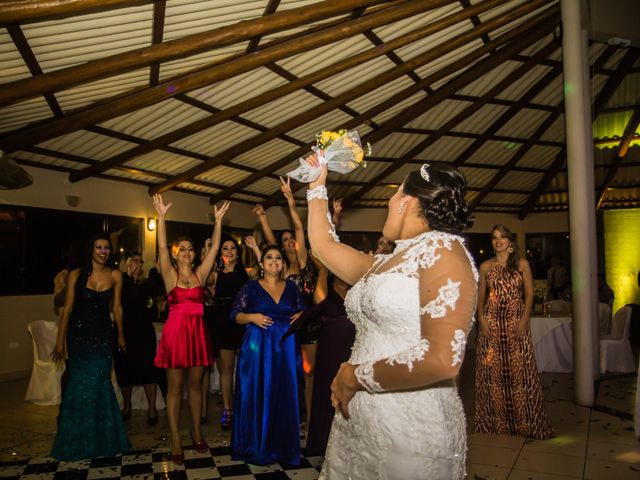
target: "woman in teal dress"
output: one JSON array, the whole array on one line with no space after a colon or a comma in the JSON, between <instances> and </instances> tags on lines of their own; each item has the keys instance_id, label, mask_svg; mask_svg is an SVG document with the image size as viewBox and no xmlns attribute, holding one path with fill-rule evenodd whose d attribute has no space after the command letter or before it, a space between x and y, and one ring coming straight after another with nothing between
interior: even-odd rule
<instances>
[{"instance_id":1,"label":"woman in teal dress","mask_svg":"<svg viewBox=\"0 0 640 480\"><path fill-rule=\"evenodd\" d=\"M68 356L69 380L63 397L56 438L50 455L58 460L73 461L101 456L109 457L124 453L130 448L110 377L113 351L113 335L110 313L113 313L118 333L117 342L119 350L125 350L123 331L121 299L122 275L119 270L111 268L108 263L111 247L108 235L96 235L90 243L90 251L82 268L71 271L67 281L65 303L59 327L56 345L51 357L56 361L62 361L65 357L65 339Z\"/></svg>"},{"instance_id":2,"label":"woman in teal dress","mask_svg":"<svg viewBox=\"0 0 640 480\"><path fill-rule=\"evenodd\" d=\"M304 307L301 293L293 282L283 279L283 255L276 245L265 248L261 263L263 273L260 279L247 282L237 295L229 316L238 323L247 325L237 364L232 437L232 459L262 465L278 462L300 464L299 418L297 372L299 357L294 335L283 338L292 320L298 317Z\"/></svg>"}]
</instances>

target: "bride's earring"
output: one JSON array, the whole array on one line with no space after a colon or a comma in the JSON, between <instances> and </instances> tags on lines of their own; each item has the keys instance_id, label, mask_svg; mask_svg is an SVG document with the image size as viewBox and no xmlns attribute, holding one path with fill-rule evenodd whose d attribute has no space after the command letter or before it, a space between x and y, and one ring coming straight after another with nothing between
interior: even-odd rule
<instances>
[{"instance_id":1,"label":"bride's earring","mask_svg":"<svg viewBox=\"0 0 640 480\"><path fill-rule=\"evenodd\" d=\"M408 199L404 198L400 200L400 204L397 210L397 213L400 214L402 213L407 202L407 200Z\"/></svg>"}]
</instances>

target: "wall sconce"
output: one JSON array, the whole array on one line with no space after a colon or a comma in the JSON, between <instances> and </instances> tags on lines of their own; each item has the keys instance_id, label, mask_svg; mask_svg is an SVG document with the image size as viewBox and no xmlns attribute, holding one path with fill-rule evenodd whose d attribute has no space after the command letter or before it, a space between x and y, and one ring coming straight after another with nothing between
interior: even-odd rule
<instances>
[{"instance_id":1,"label":"wall sconce","mask_svg":"<svg viewBox=\"0 0 640 480\"><path fill-rule=\"evenodd\" d=\"M157 223L155 218L148 218L147 223L147 227L149 231L153 231L156 229Z\"/></svg>"}]
</instances>

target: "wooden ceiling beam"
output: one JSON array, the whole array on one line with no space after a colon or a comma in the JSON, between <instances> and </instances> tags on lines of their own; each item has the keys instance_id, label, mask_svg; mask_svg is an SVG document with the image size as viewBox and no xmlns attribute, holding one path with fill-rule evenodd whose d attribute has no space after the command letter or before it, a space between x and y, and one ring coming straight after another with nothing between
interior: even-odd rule
<instances>
[{"instance_id":1,"label":"wooden ceiling beam","mask_svg":"<svg viewBox=\"0 0 640 480\"><path fill-rule=\"evenodd\" d=\"M524 105L523 108L535 110L540 110L550 112L554 110L554 106L534 103L529 102ZM504 106L510 107L516 104L517 101L497 98L494 98L489 101L489 104ZM461 94L455 94L450 97L453 100L464 101L469 102L473 102L477 101L480 97L476 96Z\"/></svg>"},{"instance_id":2,"label":"wooden ceiling beam","mask_svg":"<svg viewBox=\"0 0 640 480\"><path fill-rule=\"evenodd\" d=\"M8 24L6 28L13 42L32 75L42 75L42 70L20 26L16 24ZM45 93L44 97L54 116L58 118L62 117L63 113L55 96L53 93Z\"/></svg>"},{"instance_id":3,"label":"wooden ceiling beam","mask_svg":"<svg viewBox=\"0 0 640 480\"><path fill-rule=\"evenodd\" d=\"M152 45L162 44L163 39L165 22L166 6L166 0L159 0L154 2L152 37ZM153 86L157 85L159 81L160 64L159 62L155 62L150 65L150 71L149 86Z\"/></svg>"},{"instance_id":4,"label":"wooden ceiling beam","mask_svg":"<svg viewBox=\"0 0 640 480\"><path fill-rule=\"evenodd\" d=\"M63 18L88 13L92 13L150 3L153 0L3 0L0 4L0 25L19 24L47 20L53 18Z\"/></svg>"},{"instance_id":5,"label":"wooden ceiling beam","mask_svg":"<svg viewBox=\"0 0 640 480\"><path fill-rule=\"evenodd\" d=\"M633 48L628 51L620 62L614 74L610 76L593 103L592 109L593 120L597 119L600 114L604 109L606 105L640 56L640 49ZM566 149L556 157L543 177L538 183L533 192L527 200L517 216L521 219L524 219L531 212L539 198L555 176L562 168L566 160ZM608 48L601 57L600 63L604 64L608 58L604 55L609 53Z\"/></svg>"},{"instance_id":6,"label":"wooden ceiling beam","mask_svg":"<svg viewBox=\"0 0 640 480\"><path fill-rule=\"evenodd\" d=\"M5 151L10 152L51 139L64 134L123 115L176 96L235 76L284 58L346 38L370 29L406 18L452 0L427 0L419 2L406 2L342 24L283 42L250 55L244 55L208 68L199 69L172 79L167 79L156 86L135 91L131 93L105 100L88 108L69 114L64 118L43 123L2 139L0 143ZM320 5L335 4L335 0L329 0L312 6L321 10ZM233 26L245 34L247 28L242 28L243 21ZM340 0L340 5L355 3L355 0ZM276 14L260 21L266 22L280 15ZM288 14L294 10L290 10L282 13ZM4 90L0 89L0 97ZM78 179L84 174L79 174Z\"/></svg>"},{"instance_id":7,"label":"wooden ceiling beam","mask_svg":"<svg viewBox=\"0 0 640 480\"><path fill-rule=\"evenodd\" d=\"M426 63L455 49L469 41L469 37L476 37L486 28L494 28L499 23L505 21L508 13L495 20L495 24L488 22L484 25L439 45L399 67L383 73L346 92L332 100L294 117L274 128L271 135L278 133L278 129L289 129L305 123L335 108L339 105L348 102L369 92L404 74L404 70L414 69L417 61ZM421 84L415 84L378 105L359 117L348 122L343 128L354 128L381 112L398 103L401 99L409 97L436 79L441 79L478 60L480 51L490 47L484 46L462 58L433 75L423 79ZM151 193L165 190L211 167L211 165L202 165L180 175L173 181L157 187ZM297 157L309 151L312 141L306 147L302 147L262 170L270 173L292 161ZM557 9L553 7L537 17L533 24L546 24L548 29L557 22ZM388 124L369 134L363 141L374 141L389 134L398 126ZM270 139L266 136L262 138L251 139L240 146L242 153ZM240 185L253 181L252 175L219 195L212 197L212 201L218 201L221 195L227 195ZM492 45L498 45L505 41L505 36L516 37L527 29L523 28L499 37ZM226 157L232 157L238 153L234 147L221 155L219 162L225 161ZM420 110L424 101L414 108ZM426 102L434 101L432 97L427 97ZM383 130L384 135L377 137ZM491 64L491 57L487 62Z\"/></svg>"},{"instance_id":8,"label":"wooden ceiling beam","mask_svg":"<svg viewBox=\"0 0 640 480\"><path fill-rule=\"evenodd\" d=\"M624 132L621 142L605 179L598 192L596 206L600 208L605 198L606 193L617 172L620 165L626 156L628 151L629 146L640 123L640 109L633 112L633 114L629 120Z\"/></svg>"},{"instance_id":9,"label":"wooden ceiling beam","mask_svg":"<svg viewBox=\"0 0 640 480\"><path fill-rule=\"evenodd\" d=\"M420 142L403 155L403 156L372 179L370 185L362 188L352 194L345 200L345 204L353 203L370 190L375 187L377 183L393 172L398 170L410 160L417 156L444 136L456 126L477 112L483 107L493 98L536 66L535 60L531 59L523 64L495 85L475 102L446 122L431 135ZM540 55L542 58L558 48L553 41L541 49ZM478 139L473 142L474 144L486 138L486 134L482 134ZM448 94L445 98L449 98Z\"/></svg>"},{"instance_id":10,"label":"wooden ceiling beam","mask_svg":"<svg viewBox=\"0 0 640 480\"><path fill-rule=\"evenodd\" d=\"M257 50L261 39L263 35L256 35L249 40L249 43L245 51L246 55ZM262 16L265 17L276 13L278 7L280 3L280 0L270 0L265 9Z\"/></svg>"},{"instance_id":11,"label":"wooden ceiling beam","mask_svg":"<svg viewBox=\"0 0 640 480\"><path fill-rule=\"evenodd\" d=\"M398 133L405 133L423 135L434 135L438 130L429 129L413 128L403 127L397 130ZM463 132L459 132L450 130L444 134L444 137L448 137L474 139L480 138L483 135L479 133ZM524 143L528 140L526 138L506 136L504 135L493 135L488 139L494 141L516 143ZM562 142L541 140L536 143L536 145L548 147L562 147L566 144Z\"/></svg>"},{"instance_id":12,"label":"wooden ceiling beam","mask_svg":"<svg viewBox=\"0 0 640 480\"><path fill-rule=\"evenodd\" d=\"M285 11L269 16L244 21L212 30L191 35L174 40L87 62L83 64L53 71L39 76L4 84L0 90L0 106L51 92L59 91L80 84L94 81L111 76L149 66L154 63L162 63L240 42L256 36L285 30L329 17L346 13L360 6L383 2L380 0L329 0L319 3ZM437 4L435 0L426 1L425 11L432 3Z\"/></svg>"}]
</instances>

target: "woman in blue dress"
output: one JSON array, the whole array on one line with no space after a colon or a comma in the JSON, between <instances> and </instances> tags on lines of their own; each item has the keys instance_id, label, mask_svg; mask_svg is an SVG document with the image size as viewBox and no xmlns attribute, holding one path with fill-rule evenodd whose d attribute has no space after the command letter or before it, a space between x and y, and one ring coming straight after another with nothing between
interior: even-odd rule
<instances>
[{"instance_id":1,"label":"woman in blue dress","mask_svg":"<svg viewBox=\"0 0 640 480\"><path fill-rule=\"evenodd\" d=\"M101 456L109 457L126 452L130 447L110 377L113 353L113 337L110 313L113 313L118 333L117 338L118 349L125 351L121 303L122 275L119 270L110 268L108 263L111 246L107 235L96 235L91 242L91 249L83 267L70 272L67 280L65 303L59 327L56 345L51 357L56 361L62 361L65 356L65 340L68 353L69 381L63 397L56 438L50 455L58 460L73 461Z\"/></svg>"},{"instance_id":2,"label":"woman in blue dress","mask_svg":"<svg viewBox=\"0 0 640 480\"><path fill-rule=\"evenodd\" d=\"M260 279L247 282L237 295L230 316L238 323L247 325L237 364L232 437L232 458L254 464L264 465L276 462L299 464L300 460L297 366L299 360L294 336L283 338L292 320L298 317L304 307L301 293L293 282L283 279L284 263L283 255L277 246L269 246L264 251L261 262L262 274Z\"/></svg>"}]
</instances>

